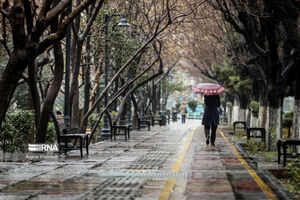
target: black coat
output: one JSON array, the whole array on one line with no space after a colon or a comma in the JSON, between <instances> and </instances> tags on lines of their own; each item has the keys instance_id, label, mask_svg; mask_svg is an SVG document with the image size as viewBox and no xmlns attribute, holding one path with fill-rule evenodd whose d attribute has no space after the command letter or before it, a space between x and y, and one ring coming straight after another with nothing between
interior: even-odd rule
<instances>
[{"instance_id":1,"label":"black coat","mask_svg":"<svg viewBox=\"0 0 300 200\"><path fill-rule=\"evenodd\" d=\"M220 99L219 95L215 95L207 96L205 94L204 99L205 109L202 121L202 125L218 125L219 123L219 116L218 107L220 107Z\"/></svg>"}]
</instances>

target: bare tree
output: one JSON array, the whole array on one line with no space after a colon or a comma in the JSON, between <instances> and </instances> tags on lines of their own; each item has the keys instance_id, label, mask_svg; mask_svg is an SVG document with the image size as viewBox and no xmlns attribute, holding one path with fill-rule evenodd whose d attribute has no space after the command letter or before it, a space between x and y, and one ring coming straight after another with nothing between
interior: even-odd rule
<instances>
[{"instance_id":1,"label":"bare tree","mask_svg":"<svg viewBox=\"0 0 300 200\"><path fill-rule=\"evenodd\" d=\"M296 61L293 55L294 50L298 51L299 35L297 28L299 11L297 2L291 1L280 2L278 1L247 1L247 3L243 3L239 1L232 0L228 1L218 1L210 1L213 7L221 12L227 22L231 24L235 31L239 33L243 38L251 56L251 62L254 63L261 76L267 90L267 95L269 107L269 127L276 131L277 138L281 138L282 114L282 103L286 86L290 84L290 80L295 80L295 77L287 80L287 76L282 71L289 72L295 65ZM271 131L268 136L268 149L272 148Z\"/></svg>"},{"instance_id":2,"label":"bare tree","mask_svg":"<svg viewBox=\"0 0 300 200\"><path fill-rule=\"evenodd\" d=\"M45 0L40 5L36 5L35 1L23 0L19 0L9 1L7 0L2 3L1 12L4 19L3 25L6 25L5 21L7 20L12 31L6 32L10 29L2 29L2 38L7 39L6 35L11 35L12 41L12 49L8 49L7 41L2 42L6 48L9 55L9 59L1 78L0 83L0 90L1 94L0 101L0 124L3 121L10 102L20 79L25 69L29 66L31 72L34 65L36 57L42 54L45 50L53 45L58 45L55 47L56 61L56 67L55 72L59 67L62 71L64 66L58 66L61 64L58 57L60 53L59 46L58 42L65 36L66 30L73 20L88 6L96 0L84 0L76 7L73 10L69 15L65 16L65 9L72 0L58 1ZM45 121L48 122L48 111L52 109L53 103L59 90L62 78L53 78L54 82L49 91L52 97L46 98L46 103L43 107L39 122ZM45 132L37 132L37 142L45 142ZM51 25L56 23L58 24L56 29L51 28L51 31L48 31ZM99 1L99 5L103 3L103 1ZM30 77L33 73L29 73ZM33 92L32 95L37 94ZM43 127L41 126L37 125L37 127ZM31 90L35 91L36 89Z\"/></svg>"}]
</instances>

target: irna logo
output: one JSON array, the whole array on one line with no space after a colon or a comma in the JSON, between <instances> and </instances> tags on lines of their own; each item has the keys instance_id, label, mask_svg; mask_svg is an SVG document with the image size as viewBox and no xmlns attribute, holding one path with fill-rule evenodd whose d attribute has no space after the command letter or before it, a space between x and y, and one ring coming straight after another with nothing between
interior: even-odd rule
<instances>
[{"instance_id":1,"label":"irna logo","mask_svg":"<svg viewBox=\"0 0 300 200\"><path fill-rule=\"evenodd\" d=\"M58 148L57 144L28 144L28 150L32 152L57 152L59 151Z\"/></svg>"}]
</instances>

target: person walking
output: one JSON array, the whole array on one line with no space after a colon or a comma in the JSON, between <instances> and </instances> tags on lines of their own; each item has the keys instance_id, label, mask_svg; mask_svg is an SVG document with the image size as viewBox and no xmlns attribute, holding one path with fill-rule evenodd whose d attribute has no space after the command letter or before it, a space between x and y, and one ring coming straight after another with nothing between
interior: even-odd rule
<instances>
[{"instance_id":1,"label":"person walking","mask_svg":"<svg viewBox=\"0 0 300 200\"><path fill-rule=\"evenodd\" d=\"M209 95L211 96L205 95L204 98L205 109L202 121L202 125L204 125L205 131L206 140L206 144L209 145L209 141L211 142L211 146L215 146L216 132L217 127L219 123L219 116L218 107L220 107L220 96L218 95ZM211 133L210 135L210 131L211 129Z\"/></svg>"},{"instance_id":2,"label":"person walking","mask_svg":"<svg viewBox=\"0 0 300 200\"><path fill-rule=\"evenodd\" d=\"M180 111L182 120L182 124L185 124L186 115L187 111L187 108L184 102L183 101L179 109Z\"/></svg>"}]
</instances>

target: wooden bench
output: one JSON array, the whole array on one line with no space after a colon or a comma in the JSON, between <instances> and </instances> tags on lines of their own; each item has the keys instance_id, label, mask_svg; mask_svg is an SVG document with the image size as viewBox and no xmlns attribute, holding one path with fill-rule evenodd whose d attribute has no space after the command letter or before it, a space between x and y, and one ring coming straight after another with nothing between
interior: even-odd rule
<instances>
[{"instance_id":1,"label":"wooden bench","mask_svg":"<svg viewBox=\"0 0 300 200\"><path fill-rule=\"evenodd\" d=\"M247 127L247 125L245 121L236 121L233 123L234 133L236 128L236 127L238 124L242 124L245 131Z\"/></svg>"},{"instance_id":2,"label":"wooden bench","mask_svg":"<svg viewBox=\"0 0 300 200\"><path fill-rule=\"evenodd\" d=\"M250 139L251 137L256 138L262 138L262 140L265 144L266 140L266 132L265 128L258 128L254 127L251 127L247 128L247 139ZM252 130L253 131L260 131L261 133L261 135L257 136L259 135L251 135Z\"/></svg>"},{"instance_id":3,"label":"wooden bench","mask_svg":"<svg viewBox=\"0 0 300 200\"><path fill-rule=\"evenodd\" d=\"M148 127L148 131L150 131L150 127L151 125L150 121L146 120L141 120L137 111L135 109L136 118L137 116L138 130L140 130L141 129L143 125L147 127Z\"/></svg>"},{"instance_id":4,"label":"wooden bench","mask_svg":"<svg viewBox=\"0 0 300 200\"><path fill-rule=\"evenodd\" d=\"M150 121L146 120L141 120L138 116L137 119L138 125L138 129L139 131L142 127L142 125L146 125L144 126L148 127L148 131L150 131L150 127L151 125Z\"/></svg>"},{"instance_id":5,"label":"wooden bench","mask_svg":"<svg viewBox=\"0 0 300 200\"><path fill-rule=\"evenodd\" d=\"M280 164L280 159L282 154L283 156L283 167L287 166L286 165L287 160L287 156L288 156L292 157L292 153L287 153L287 147L290 146L299 146L300 144L300 139L279 139L277 142L278 159L278 164ZM283 153L281 152L281 148L283 149ZM296 153L297 156L300 155L299 153Z\"/></svg>"},{"instance_id":6,"label":"wooden bench","mask_svg":"<svg viewBox=\"0 0 300 200\"><path fill-rule=\"evenodd\" d=\"M156 121L157 123L158 121L158 123L161 127L161 121L162 121L161 117L157 116L153 116L152 119L152 126L154 126Z\"/></svg>"},{"instance_id":7,"label":"wooden bench","mask_svg":"<svg viewBox=\"0 0 300 200\"><path fill-rule=\"evenodd\" d=\"M105 111L106 115L107 115L110 127L111 136L111 140L114 136L114 139L116 139L116 135L124 135L126 140L128 139L126 138L130 138L130 127L132 126L128 125L116 125L116 124L112 122L112 119L110 113L107 111ZM123 133L119 132L117 132L118 130L121 131L123 131Z\"/></svg>"},{"instance_id":8,"label":"wooden bench","mask_svg":"<svg viewBox=\"0 0 300 200\"><path fill-rule=\"evenodd\" d=\"M68 134L66 134L66 130L64 129L61 134L57 119L56 118L53 112L50 112L50 118L54 124L55 128L56 135L59 148L59 154L61 150L64 150L66 156L67 151L76 150L76 149L80 149L80 154L82 158L83 156L83 142L85 141L86 152L88 156L89 152L88 146L89 144L89 134L86 134L85 131L85 127L77 127L69 128L73 131ZM68 143L73 140L79 140L80 146L78 147L75 146L77 145L69 144Z\"/></svg>"}]
</instances>

